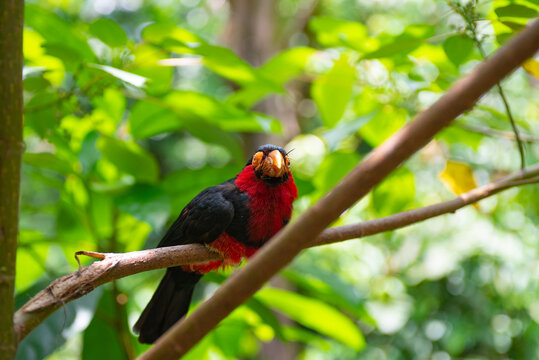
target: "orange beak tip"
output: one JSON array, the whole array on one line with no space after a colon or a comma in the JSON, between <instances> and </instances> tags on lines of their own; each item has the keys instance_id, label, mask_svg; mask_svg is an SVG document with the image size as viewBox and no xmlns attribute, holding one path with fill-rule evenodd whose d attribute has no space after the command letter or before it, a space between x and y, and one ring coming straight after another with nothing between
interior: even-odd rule
<instances>
[{"instance_id":1,"label":"orange beak tip","mask_svg":"<svg viewBox=\"0 0 539 360\"><path fill-rule=\"evenodd\" d=\"M265 161L266 165L266 171L265 171L268 176L276 177L280 177L284 174L285 170L285 164L283 156L279 150L275 150L269 153Z\"/></svg>"}]
</instances>

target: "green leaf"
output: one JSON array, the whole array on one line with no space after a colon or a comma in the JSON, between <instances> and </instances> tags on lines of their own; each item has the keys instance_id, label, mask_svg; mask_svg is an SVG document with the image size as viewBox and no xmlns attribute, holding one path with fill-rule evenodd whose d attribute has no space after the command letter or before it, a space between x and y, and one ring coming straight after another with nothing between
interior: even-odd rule
<instances>
[{"instance_id":1,"label":"green leaf","mask_svg":"<svg viewBox=\"0 0 539 360\"><path fill-rule=\"evenodd\" d=\"M243 158L243 152L237 136L233 133L224 131L218 127L200 120L186 123L186 129L194 136L205 142L220 145L229 151L233 159L237 161Z\"/></svg>"},{"instance_id":2,"label":"green leaf","mask_svg":"<svg viewBox=\"0 0 539 360\"><path fill-rule=\"evenodd\" d=\"M134 176L137 181L144 182L153 183L157 181L159 174L159 168L157 162L151 153L133 142L125 142L121 140L108 137L101 137L97 142L98 149L102 152L103 156L118 168L118 170L125 172Z\"/></svg>"},{"instance_id":3,"label":"green leaf","mask_svg":"<svg viewBox=\"0 0 539 360\"><path fill-rule=\"evenodd\" d=\"M285 314L302 325L334 339L344 344L357 351L362 350L365 346L365 341L361 332L357 326L347 317L334 308L320 301L291 292L279 289L269 288L264 288L255 295L255 298Z\"/></svg>"},{"instance_id":4,"label":"green leaf","mask_svg":"<svg viewBox=\"0 0 539 360\"><path fill-rule=\"evenodd\" d=\"M242 157L242 152L236 137L232 132L236 131L248 132L257 131L279 133L283 130L278 120L263 114L247 112L231 105L222 103L211 97L191 91L173 91L163 100L155 101L151 103L143 101L136 104L130 117L131 131L135 137L142 138L155 135L164 132L184 128L193 135L206 142L220 145L228 149L233 157L237 159Z\"/></svg>"},{"instance_id":5,"label":"green leaf","mask_svg":"<svg viewBox=\"0 0 539 360\"><path fill-rule=\"evenodd\" d=\"M443 48L447 56L452 63L457 67L461 64L465 62L468 58L474 47L474 43L473 40L466 36L462 35L456 35L450 37L445 40L443 44Z\"/></svg>"},{"instance_id":6,"label":"green leaf","mask_svg":"<svg viewBox=\"0 0 539 360\"><path fill-rule=\"evenodd\" d=\"M16 255L16 275L15 283L17 292L24 290L31 286L43 275L44 269L44 263L47 258L52 241L44 235L49 231L39 225L47 226L46 221L43 221L43 213L37 219L30 217L26 220L27 216L23 208L21 211L21 221L19 235L18 247ZM26 223L32 220L32 226L37 230L29 230ZM51 214L49 222L55 222L54 215ZM54 224L50 224L52 225L50 230L54 231Z\"/></svg>"},{"instance_id":7,"label":"green leaf","mask_svg":"<svg viewBox=\"0 0 539 360\"><path fill-rule=\"evenodd\" d=\"M234 321L225 321L219 325L211 334L215 344L222 351L224 355L230 358L235 358L242 349L242 341L246 334L248 329L246 322Z\"/></svg>"},{"instance_id":8,"label":"green leaf","mask_svg":"<svg viewBox=\"0 0 539 360\"><path fill-rule=\"evenodd\" d=\"M131 53L134 57L133 63L131 63L129 69L131 73L136 74L148 79L146 83L145 92L154 95L160 95L169 92L171 88L172 81L174 74L174 69L171 67L163 66L159 65L159 61L169 57L159 48L146 43L142 43L134 48Z\"/></svg>"},{"instance_id":9,"label":"green leaf","mask_svg":"<svg viewBox=\"0 0 539 360\"><path fill-rule=\"evenodd\" d=\"M316 36L317 42L326 47L337 47L342 46L351 47L355 49L364 50L366 47L366 41L368 38L366 26L358 22L347 21L327 16L319 16L312 18L309 22L309 28Z\"/></svg>"},{"instance_id":10,"label":"green leaf","mask_svg":"<svg viewBox=\"0 0 539 360\"><path fill-rule=\"evenodd\" d=\"M253 106L259 100L271 93L285 93L284 86L289 81L303 72L309 60L316 50L308 47L298 47L283 51L268 61L261 67L257 71L258 75L266 80L262 83L258 82L247 86L231 95L228 100L229 103L240 105L246 108Z\"/></svg>"},{"instance_id":11,"label":"green leaf","mask_svg":"<svg viewBox=\"0 0 539 360\"><path fill-rule=\"evenodd\" d=\"M18 349L15 360L43 359L63 345L67 339L73 335L76 331L80 331L85 329L89 322L86 318L93 316L100 296L102 292L102 288L97 288L92 292L81 298L66 304L47 318L24 339L18 345ZM36 283L32 288L16 295L16 307L20 308L24 303L38 292L46 287L52 279Z\"/></svg>"},{"instance_id":12,"label":"green leaf","mask_svg":"<svg viewBox=\"0 0 539 360\"><path fill-rule=\"evenodd\" d=\"M334 187L350 170L356 166L359 160L359 156L354 153L334 152L325 156L316 173L316 175L312 180L318 191L324 193Z\"/></svg>"},{"instance_id":13,"label":"green leaf","mask_svg":"<svg viewBox=\"0 0 539 360\"><path fill-rule=\"evenodd\" d=\"M116 220L117 238L119 244L123 245L123 251L129 252L130 251L136 251L140 250L144 247L145 243L153 229L148 223L138 220L133 216L127 213L120 211ZM156 246L159 239L152 238L156 241L152 243L152 247ZM160 230L154 229L158 231Z\"/></svg>"},{"instance_id":14,"label":"green leaf","mask_svg":"<svg viewBox=\"0 0 539 360\"><path fill-rule=\"evenodd\" d=\"M218 74L243 86L259 82L265 82L257 74L254 68L228 48L211 45L206 42L201 38L187 30L172 26L160 24L153 24L146 27L142 33L142 38L147 41L157 45L171 52L201 55L203 64L211 70Z\"/></svg>"},{"instance_id":15,"label":"green leaf","mask_svg":"<svg viewBox=\"0 0 539 360\"><path fill-rule=\"evenodd\" d=\"M207 43L202 38L184 29L172 25L159 23L149 25L144 28L141 34L142 39L148 42L156 44L162 44L166 46L170 46L175 43L179 45L183 44L188 49ZM167 44L167 40L175 40L175 42L169 41Z\"/></svg>"},{"instance_id":16,"label":"green leaf","mask_svg":"<svg viewBox=\"0 0 539 360\"><path fill-rule=\"evenodd\" d=\"M250 298L244 305L255 312L265 324L269 325L273 330L275 334L279 339L283 339L282 328L281 324L279 320L273 311L267 306L255 298Z\"/></svg>"},{"instance_id":17,"label":"green leaf","mask_svg":"<svg viewBox=\"0 0 539 360\"><path fill-rule=\"evenodd\" d=\"M363 300L354 284L347 282L342 279L340 274L318 267L314 264L294 264L291 269L287 269L283 270L283 275L297 286L304 292L311 296L344 310L348 313L353 315L358 319L372 324L372 320L368 315L362 304Z\"/></svg>"},{"instance_id":18,"label":"green leaf","mask_svg":"<svg viewBox=\"0 0 539 360\"><path fill-rule=\"evenodd\" d=\"M341 121L333 128L327 132L323 136L325 141L330 149L336 150L338 146L342 140L349 136L354 135L361 127L367 123L376 115L377 111L371 113L348 121Z\"/></svg>"},{"instance_id":19,"label":"green leaf","mask_svg":"<svg viewBox=\"0 0 539 360\"><path fill-rule=\"evenodd\" d=\"M363 139L367 141L373 147L377 146L402 127L406 121L408 115L405 109L386 106L373 117L367 124L360 128L359 132Z\"/></svg>"},{"instance_id":20,"label":"green leaf","mask_svg":"<svg viewBox=\"0 0 539 360\"><path fill-rule=\"evenodd\" d=\"M203 56L203 64L211 70L218 74L243 86L264 81L257 74L252 66L235 54L232 50L223 47L208 45L203 45L195 49L196 54Z\"/></svg>"},{"instance_id":21,"label":"green leaf","mask_svg":"<svg viewBox=\"0 0 539 360\"><path fill-rule=\"evenodd\" d=\"M524 29L527 26L524 24L512 21L502 21L500 22L514 31L510 33L510 36L514 35L514 32L518 32ZM497 38L503 35L503 33L499 33L495 36L497 36Z\"/></svg>"},{"instance_id":22,"label":"green leaf","mask_svg":"<svg viewBox=\"0 0 539 360\"><path fill-rule=\"evenodd\" d=\"M233 166L222 168L216 168L208 166L201 169L192 170L188 169L180 170L169 174L161 181L161 186L169 195L173 202L172 208L179 212L188 202L202 190L208 187L218 184L231 178L237 173L237 169Z\"/></svg>"},{"instance_id":23,"label":"green leaf","mask_svg":"<svg viewBox=\"0 0 539 360\"><path fill-rule=\"evenodd\" d=\"M23 74L24 80L23 85L24 83L24 90L29 92L36 93L44 90L51 85L50 81L49 81L43 77L45 71L35 71L37 72Z\"/></svg>"},{"instance_id":24,"label":"green leaf","mask_svg":"<svg viewBox=\"0 0 539 360\"><path fill-rule=\"evenodd\" d=\"M498 17L507 17L528 18L533 18L538 15L538 11L523 5L517 4L511 4L506 6L497 8L494 11Z\"/></svg>"},{"instance_id":25,"label":"green leaf","mask_svg":"<svg viewBox=\"0 0 539 360\"><path fill-rule=\"evenodd\" d=\"M129 117L130 133L136 138L141 139L150 137L162 133L182 129L182 124L181 119L171 110L160 105L143 99L135 103L130 110Z\"/></svg>"},{"instance_id":26,"label":"green leaf","mask_svg":"<svg viewBox=\"0 0 539 360\"><path fill-rule=\"evenodd\" d=\"M259 70L263 77L277 85L281 86L285 84L293 78L303 72L312 55L316 53L315 49L308 47L295 47L297 48L288 49L281 52L269 60L260 67Z\"/></svg>"},{"instance_id":27,"label":"green leaf","mask_svg":"<svg viewBox=\"0 0 539 360\"><path fill-rule=\"evenodd\" d=\"M114 219L116 211L114 207L113 200L110 196L92 191L89 195L91 199L90 203L90 217L94 228L101 239L110 239L114 232L116 224Z\"/></svg>"},{"instance_id":28,"label":"green leaf","mask_svg":"<svg viewBox=\"0 0 539 360\"><path fill-rule=\"evenodd\" d=\"M483 136L481 134L469 131L457 126L449 126L444 129L435 136L436 139L444 141L449 144L464 144L474 149L477 149L481 143Z\"/></svg>"},{"instance_id":29,"label":"green leaf","mask_svg":"<svg viewBox=\"0 0 539 360\"><path fill-rule=\"evenodd\" d=\"M343 56L337 60L331 70L326 74L316 79L313 84L311 90L312 97L320 112L323 121L326 126L331 128L335 126L342 117L344 113L352 92L356 75L355 68L349 62L347 56Z\"/></svg>"},{"instance_id":30,"label":"green leaf","mask_svg":"<svg viewBox=\"0 0 539 360\"><path fill-rule=\"evenodd\" d=\"M83 174L87 175L93 168L101 156L96 144L99 137L99 134L95 131L90 131L84 138L82 142L80 151L78 155L80 162L82 166L82 170Z\"/></svg>"},{"instance_id":31,"label":"green leaf","mask_svg":"<svg viewBox=\"0 0 539 360\"><path fill-rule=\"evenodd\" d=\"M60 158L56 155L51 153L23 153L23 159L24 163L37 167L42 168L49 169L57 172L61 174L68 174L74 172L70 163Z\"/></svg>"},{"instance_id":32,"label":"green leaf","mask_svg":"<svg viewBox=\"0 0 539 360\"><path fill-rule=\"evenodd\" d=\"M144 87L146 82L148 79L142 76L122 70L120 69L105 65L94 64L90 64L87 66L97 69L101 70L111 75L120 80L136 87L140 88Z\"/></svg>"},{"instance_id":33,"label":"green leaf","mask_svg":"<svg viewBox=\"0 0 539 360\"><path fill-rule=\"evenodd\" d=\"M413 173L409 170L407 168L401 167L384 180L381 184L374 189L372 196L373 196L372 200L373 206L379 216L387 216L408 209L414 201L415 195L415 178Z\"/></svg>"},{"instance_id":34,"label":"green leaf","mask_svg":"<svg viewBox=\"0 0 539 360\"><path fill-rule=\"evenodd\" d=\"M32 129L42 138L48 138L56 126L55 112L58 105L58 95L54 93L45 92L47 93L37 93L25 106L25 117L24 126Z\"/></svg>"},{"instance_id":35,"label":"green leaf","mask_svg":"<svg viewBox=\"0 0 539 360\"><path fill-rule=\"evenodd\" d=\"M388 40L376 50L365 54L361 59L370 59L392 57L397 55L401 56L407 54L421 45L428 38L434 35L434 27L430 25L415 24L417 25L411 25L407 27L402 34L396 37L388 37Z\"/></svg>"},{"instance_id":36,"label":"green leaf","mask_svg":"<svg viewBox=\"0 0 539 360\"><path fill-rule=\"evenodd\" d=\"M124 94L118 89L114 87L107 87L103 92L103 96L99 97L94 97L92 100L92 104L101 111L102 111L112 119L114 123L118 123L122 119L124 112L126 108L126 98Z\"/></svg>"},{"instance_id":37,"label":"green leaf","mask_svg":"<svg viewBox=\"0 0 539 360\"><path fill-rule=\"evenodd\" d=\"M324 353L329 353L332 348L331 343L328 339L310 331L308 329L295 326L283 326L283 336L285 341L292 342L300 342L309 345L309 347L313 346L318 348Z\"/></svg>"},{"instance_id":38,"label":"green leaf","mask_svg":"<svg viewBox=\"0 0 539 360\"><path fill-rule=\"evenodd\" d=\"M159 229L164 226L169 216L171 209L169 196L163 191L156 187L144 184L137 184L130 188L128 192L123 194L114 200L120 210L129 214L136 218L137 220L145 222L152 226L153 229Z\"/></svg>"},{"instance_id":39,"label":"green leaf","mask_svg":"<svg viewBox=\"0 0 539 360\"><path fill-rule=\"evenodd\" d=\"M163 105L174 111L187 128L197 125L202 120L216 125L223 130L229 132L267 132L280 133L282 129L280 122L276 119L264 114L256 113L252 113L238 108L229 104L223 103L212 97L191 91L173 91L165 99Z\"/></svg>"},{"instance_id":40,"label":"green leaf","mask_svg":"<svg viewBox=\"0 0 539 360\"><path fill-rule=\"evenodd\" d=\"M91 34L99 39L104 43L111 47L120 47L125 45L127 41L127 36L125 32L122 27L115 22L109 19L105 18L99 18L89 25L89 30Z\"/></svg>"},{"instance_id":41,"label":"green leaf","mask_svg":"<svg viewBox=\"0 0 539 360\"><path fill-rule=\"evenodd\" d=\"M81 358L89 360L99 360L103 359L104 344L106 344L106 357L112 359L127 359L126 352L124 349L122 336L125 335L127 341L133 341L134 337L128 333L122 334L117 327L120 326L124 329L128 328L126 312L118 313L118 307L123 306L115 303L116 299L111 290L105 290L102 295L92 320L84 333L83 338L82 353Z\"/></svg>"},{"instance_id":42,"label":"green leaf","mask_svg":"<svg viewBox=\"0 0 539 360\"><path fill-rule=\"evenodd\" d=\"M73 25L45 8L35 4L25 3L25 25L35 30L41 34L46 41L48 46L62 47L68 49L72 52L76 53L79 62L83 60L90 61L95 61L95 56L85 39L75 28ZM62 60L68 60L63 57Z\"/></svg>"}]
</instances>

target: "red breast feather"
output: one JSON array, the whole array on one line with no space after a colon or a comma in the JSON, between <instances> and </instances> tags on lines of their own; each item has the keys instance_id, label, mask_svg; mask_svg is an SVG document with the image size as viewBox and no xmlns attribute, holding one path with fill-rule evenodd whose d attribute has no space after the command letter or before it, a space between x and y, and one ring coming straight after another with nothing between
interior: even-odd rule
<instances>
[{"instance_id":1,"label":"red breast feather","mask_svg":"<svg viewBox=\"0 0 539 360\"><path fill-rule=\"evenodd\" d=\"M287 181L277 185L270 185L257 177L252 166L247 166L238 175L234 183L243 192L250 196L247 205L250 211L250 216L247 228L250 242L262 245L278 232L291 217L293 201L297 198L297 188L289 171ZM231 265L238 265L243 257L249 257L255 254L258 248L247 246L239 242L225 232L214 241L205 245L225 256L225 260L219 260L182 266L185 271L195 271L202 274Z\"/></svg>"},{"instance_id":2,"label":"red breast feather","mask_svg":"<svg viewBox=\"0 0 539 360\"><path fill-rule=\"evenodd\" d=\"M297 188L289 171L288 174L288 179L282 183L277 185L268 184L256 176L253 166L247 166L238 175L235 184L240 190L249 196L248 206L250 211L250 217L248 227L249 241L262 244L269 240L272 236L276 234L291 217L293 201L297 198Z\"/></svg>"}]
</instances>

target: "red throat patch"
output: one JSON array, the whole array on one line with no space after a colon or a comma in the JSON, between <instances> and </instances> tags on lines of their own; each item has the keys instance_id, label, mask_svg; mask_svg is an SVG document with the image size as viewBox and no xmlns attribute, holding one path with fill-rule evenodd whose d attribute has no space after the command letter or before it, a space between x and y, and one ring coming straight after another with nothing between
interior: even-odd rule
<instances>
[{"instance_id":1,"label":"red throat patch","mask_svg":"<svg viewBox=\"0 0 539 360\"><path fill-rule=\"evenodd\" d=\"M257 177L252 166L248 166L238 174L235 184L240 190L249 196L248 207L250 211L250 217L248 227L248 238L250 242L262 245L278 232L291 217L293 201L297 198L297 189L290 173L287 181L279 185L269 185ZM255 254L258 248L247 246L239 242L227 233L223 233L217 239L206 246L222 254L226 259L181 266L185 271L193 271L204 274L217 269L240 264L243 257L248 258Z\"/></svg>"}]
</instances>

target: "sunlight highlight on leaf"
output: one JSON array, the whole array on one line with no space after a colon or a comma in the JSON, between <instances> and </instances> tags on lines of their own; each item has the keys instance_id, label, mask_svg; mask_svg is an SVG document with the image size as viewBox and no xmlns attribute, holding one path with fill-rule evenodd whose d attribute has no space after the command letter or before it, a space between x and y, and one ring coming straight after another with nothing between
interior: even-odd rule
<instances>
[{"instance_id":1,"label":"sunlight highlight on leaf","mask_svg":"<svg viewBox=\"0 0 539 360\"><path fill-rule=\"evenodd\" d=\"M321 301L284 290L272 288L264 288L258 292L255 297L264 303L277 309L304 326L308 327L324 335L326 335L358 351L365 347L365 341L361 332L357 326L347 317L334 308Z\"/></svg>"}]
</instances>

